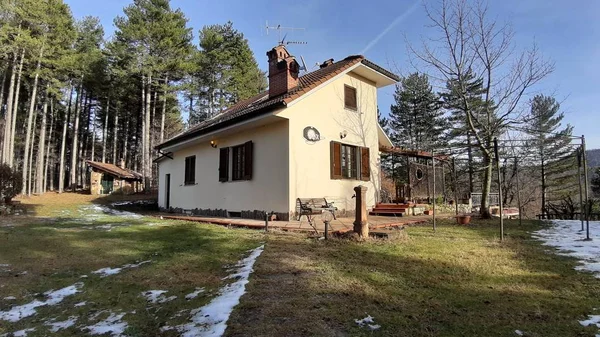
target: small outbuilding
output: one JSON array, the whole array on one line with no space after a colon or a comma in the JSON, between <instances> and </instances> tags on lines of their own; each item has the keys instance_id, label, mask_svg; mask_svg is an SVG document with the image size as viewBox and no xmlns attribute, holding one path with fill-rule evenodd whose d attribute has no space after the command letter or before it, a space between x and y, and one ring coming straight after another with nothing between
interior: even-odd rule
<instances>
[{"instance_id":1,"label":"small outbuilding","mask_svg":"<svg viewBox=\"0 0 600 337\"><path fill-rule=\"evenodd\" d=\"M90 169L90 191L92 195L99 195L115 193L129 194L137 192L142 189L142 175L139 173L125 168L124 161L121 161L119 166L113 164L91 161L87 161L87 164Z\"/></svg>"}]
</instances>

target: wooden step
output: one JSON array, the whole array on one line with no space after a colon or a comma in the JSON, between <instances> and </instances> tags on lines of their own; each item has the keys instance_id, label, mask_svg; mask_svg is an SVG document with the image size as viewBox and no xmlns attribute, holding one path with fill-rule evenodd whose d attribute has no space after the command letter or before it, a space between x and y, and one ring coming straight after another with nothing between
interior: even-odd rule
<instances>
[{"instance_id":1,"label":"wooden step","mask_svg":"<svg viewBox=\"0 0 600 337\"><path fill-rule=\"evenodd\" d=\"M376 215L383 216L395 216L400 217L404 215L404 211L398 210L386 210L382 211L374 210L369 212L369 215L378 216Z\"/></svg>"},{"instance_id":2,"label":"wooden step","mask_svg":"<svg viewBox=\"0 0 600 337\"><path fill-rule=\"evenodd\" d=\"M406 213L407 209L403 209L385 208L376 207L372 210L374 211L387 212Z\"/></svg>"}]
</instances>

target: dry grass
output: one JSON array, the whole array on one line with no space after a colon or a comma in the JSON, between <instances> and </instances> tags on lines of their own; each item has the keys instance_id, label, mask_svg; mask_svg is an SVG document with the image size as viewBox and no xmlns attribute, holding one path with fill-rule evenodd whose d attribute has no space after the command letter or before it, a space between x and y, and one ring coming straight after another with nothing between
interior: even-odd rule
<instances>
[{"instance_id":1,"label":"dry grass","mask_svg":"<svg viewBox=\"0 0 600 337\"><path fill-rule=\"evenodd\" d=\"M44 218L26 216L0 218L0 264L9 264L9 268L0 268L0 311L41 298L39 293L68 286L80 281L84 282L83 292L67 298L60 305L38 308L38 314L15 323L0 321L0 335L26 328L37 328L27 336L46 336L50 334L44 323L51 319L62 320L73 315L78 316L77 326L51 334L58 336L85 336L81 328L109 316L104 310L129 313L123 318L130 324L126 332L130 336L159 336L159 326L179 324L187 321L191 310L206 304L224 283L222 278L231 273L226 269L245 255L247 250L257 247L263 239L263 235L256 231L227 229L222 227L177 221L169 221L152 218L127 218L93 214L85 208L87 204L98 200L84 195L64 194L32 198L24 201L38 214L44 214ZM119 274L103 278L90 272L105 267L117 267L143 260L153 261L138 268L124 270ZM177 300L159 305L150 304L139 294L153 290L168 290L168 296L177 295ZM199 286L207 290L197 298L187 302L183 297ZM73 304L86 301L87 305L75 308ZM171 331L162 335L171 337L175 333ZM9 296L15 296L17 300L5 300ZM102 313L97 319L92 317L94 313ZM109 225L113 226L111 230L102 229ZM175 316L182 310L181 316Z\"/></svg>"},{"instance_id":2,"label":"dry grass","mask_svg":"<svg viewBox=\"0 0 600 337\"><path fill-rule=\"evenodd\" d=\"M296 236L271 236L248 287L248 293L230 321L228 336L428 336L516 336L515 330L521 330L528 336L593 336L598 329L582 327L577 320L585 319L599 306L600 282L590 275L574 271L575 260L545 253L546 249L530 238L529 232L541 226L536 222L528 222L520 229L514 220L506 224L508 239L502 244L497 238L497 225L476 220L477 226L459 227L449 223L441 223L436 234L428 226L408 227L407 238L388 242L378 241L362 243L333 240L328 242L311 240ZM382 328L373 332L356 324L353 320L362 318L371 314Z\"/></svg>"}]
</instances>

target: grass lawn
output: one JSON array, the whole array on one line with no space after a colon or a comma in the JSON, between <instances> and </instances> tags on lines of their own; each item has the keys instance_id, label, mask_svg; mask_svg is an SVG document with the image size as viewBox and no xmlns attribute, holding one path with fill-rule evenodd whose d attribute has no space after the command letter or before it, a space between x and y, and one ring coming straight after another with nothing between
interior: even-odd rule
<instances>
[{"instance_id":1,"label":"grass lawn","mask_svg":"<svg viewBox=\"0 0 600 337\"><path fill-rule=\"evenodd\" d=\"M77 194L49 195L23 200L36 216L0 217L0 315L16 306L49 300L43 293L75 285L79 292L52 306L37 306L36 314L14 322L0 319L0 335L28 328L36 328L26 336L86 336L86 328L117 317L128 324L123 336L178 336L177 331L160 328L188 323L192 313L215 298L222 287L237 280L225 278L241 258L248 256L248 252L265 242L265 249L256 262L244 295L227 323L226 336L517 336L515 330L522 331L524 336L594 336L599 330L594 327L583 327L577 322L600 312L600 282L590 274L575 271L576 260L552 254L529 234L543 226L537 221L526 222L521 228L516 221L506 221L507 239L501 244L496 223L474 220L473 226L463 227L441 220L436 234L427 226L408 227L391 240L379 240L363 243L341 240L319 241L302 234L272 233L266 235L261 232L124 214L116 215L91 204L111 201ZM141 293L150 290L165 290L161 299L176 298L162 303L150 303ZM366 324L360 328L354 321L369 316L373 317L378 329L371 331ZM51 334L52 324L70 319L77 321L72 326ZM106 268L124 267L120 272L106 277L91 272ZM184 297L200 288L205 291L189 301Z\"/></svg>"},{"instance_id":2,"label":"grass lawn","mask_svg":"<svg viewBox=\"0 0 600 337\"><path fill-rule=\"evenodd\" d=\"M44 301L46 297L41 294L50 290L56 290L79 283L80 292L53 306L38 306L35 315L14 322L0 321L0 335L28 328L36 328L27 336L77 336L86 335L82 328L103 321L113 315L125 314L122 320L129 324L124 333L130 336L160 336L160 326L167 324L171 326L188 322L190 310L198 308L209 302L227 281L221 280L232 272L229 268L264 241L263 233L249 230L233 230L211 225L162 220L154 218L118 216L103 213L90 204L95 198L73 194L33 197L22 202L35 206L31 210L45 217L20 216L0 217L0 312L37 300ZM167 290L163 297L178 296L174 300L163 303L150 303L141 293L150 290ZM151 260L138 267L124 268L120 273L104 277L91 272L108 267L114 268ZM77 317L76 325L51 334L49 323L66 321L70 317ZM186 301L185 296L198 288L205 290L195 298ZM165 331L162 336L177 336L176 331Z\"/></svg>"},{"instance_id":3,"label":"grass lawn","mask_svg":"<svg viewBox=\"0 0 600 337\"><path fill-rule=\"evenodd\" d=\"M441 223L436 234L428 226L408 227L402 239L361 243L332 240L328 242L311 240L298 236L271 236L264 253L258 261L247 292L229 322L228 336L518 336L515 330L519 330L526 336L596 336L598 328L581 326L577 321L587 319L587 314L600 314L592 308L600 307L600 281L589 274L573 271L576 261L571 258L556 256L530 237L530 232L541 227L538 221L525 222L520 228L517 221L506 221L507 238L503 244L498 241L498 227L495 222L475 221L471 227L458 227L448 221ZM356 324L354 319L362 319L368 315L374 316L374 324L382 326L374 331Z\"/></svg>"}]
</instances>

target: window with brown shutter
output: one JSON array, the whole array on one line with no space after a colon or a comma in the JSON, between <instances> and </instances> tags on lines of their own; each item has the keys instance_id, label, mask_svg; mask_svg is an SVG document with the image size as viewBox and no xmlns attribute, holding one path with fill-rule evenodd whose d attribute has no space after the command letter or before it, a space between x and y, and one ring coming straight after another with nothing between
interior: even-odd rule
<instances>
[{"instance_id":1,"label":"window with brown shutter","mask_svg":"<svg viewBox=\"0 0 600 337\"><path fill-rule=\"evenodd\" d=\"M350 87L352 86L345 85L344 88L344 104L346 109L357 110L357 97L356 88Z\"/></svg>"},{"instance_id":2,"label":"window with brown shutter","mask_svg":"<svg viewBox=\"0 0 600 337\"><path fill-rule=\"evenodd\" d=\"M330 144L330 157L331 179L342 179L341 156L341 143L332 141Z\"/></svg>"},{"instance_id":3,"label":"window with brown shutter","mask_svg":"<svg viewBox=\"0 0 600 337\"><path fill-rule=\"evenodd\" d=\"M241 145L236 146L232 147L232 180L252 180L253 149L252 140Z\"/></svg>"},{"instance_id":4,"label":"window with brown shutter","mask_svg":"<svg viewBox=\"0 0 600 337\"><path fill-rule=\"evenodd\" d=\"M195 166L196 156L190 156L185 158L184 184L186 185L190 185L195 184Z\"/></svg>"},{"instance_id":5,"label":"window with brown shutter","mask_svg":"<svg viewBox=\"0 0 600 337\"><path fill-rule=\"evenodd\" d=\"M229 148L227 147L225 148L221 148L220 150L219 165L219 181L222 182L227 182L229 179Z\"/></svg>"},{"instance_id":6,"label":"window with brown shutter","mask_svg":"<svg viewBox=\"0 0 600 337\"><path fill-rule=\"evenodd\" d=\"M366 147L362 147L360 148L361 160L361 170L360 174L361 176L361 180L365 181L369 181L370 179L370 149Z\"/></svg>"}]
</instances>

